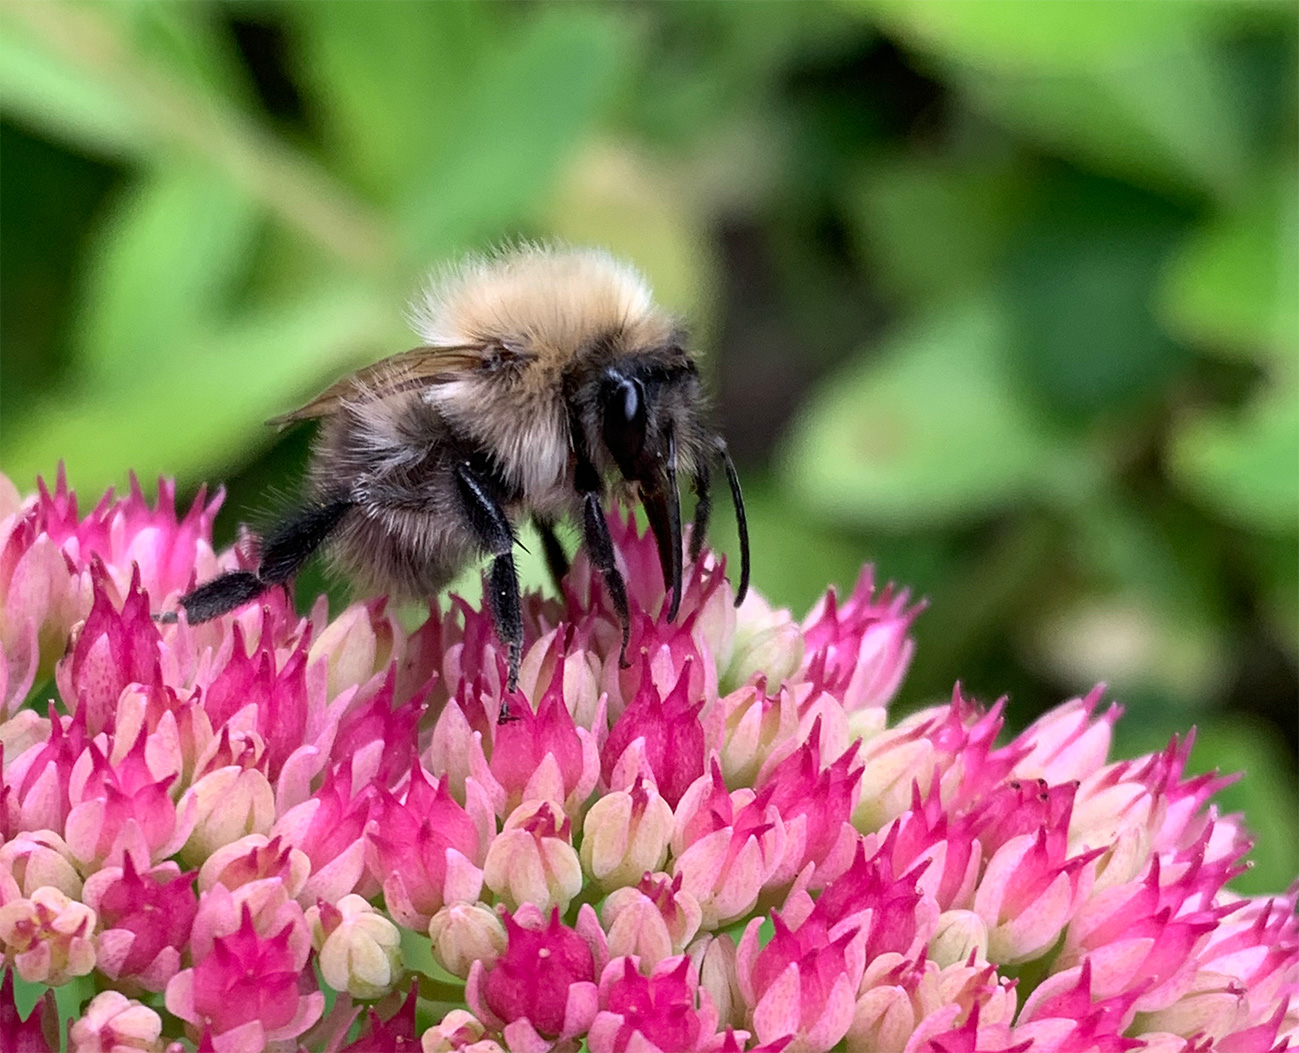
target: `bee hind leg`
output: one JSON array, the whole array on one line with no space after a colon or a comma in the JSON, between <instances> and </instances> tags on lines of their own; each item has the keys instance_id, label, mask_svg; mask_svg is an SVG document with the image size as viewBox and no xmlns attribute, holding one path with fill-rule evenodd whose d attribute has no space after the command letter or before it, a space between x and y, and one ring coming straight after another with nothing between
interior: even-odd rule
<instances>
[{"instance_id":1,"label":"bee hind leg","mask_svg":"<svg viewBox=\"0 0 1299 1053\"><path fill-rule=\"evenodd\" d=\"M336 500L309 508L272 531L263 542L261 558L256 572L236 571L226 573L194 589L179 600L189 622L195 624L211 620L250 602L277 585L287 585L306 561L331 535L353 504L350 500ZM175 616L162 615L159 620L172 621Z\"/></svg>"},{"instance_id":2,"label":"bee hind leg","mask_svg":"<svg viewBox=\"0 0 1299 1053\"><path fill-rule=\"evenodd\" d=\"M488 603L498 636L507 648L508 678L508 691L516 691L523 641L523 627L520 588L512 552L516 540L510 523L500 503L489 491L482 479L465 463L455 469L455 474L460 498L463 504L469 526L485 549L494 556L488 579Z\"/></svg>"}]
</instances>

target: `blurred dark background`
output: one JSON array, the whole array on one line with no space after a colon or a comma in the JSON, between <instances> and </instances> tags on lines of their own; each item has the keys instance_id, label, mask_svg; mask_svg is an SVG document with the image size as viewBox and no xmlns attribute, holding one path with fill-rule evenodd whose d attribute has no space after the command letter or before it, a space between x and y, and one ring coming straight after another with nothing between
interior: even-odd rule
<instances>
[{"instance_id":1,"label":"blurred dark background","mask_svg":"<svg viewBox=\"0 0 1299 1053\"><path fill-rule=\"evenodd\" d=\"M299 479L308 436L261 425L349 368L410 346L402 309L432 264L516 235L604 245L643 268L665 304L689 319L747 486L757 587L801 616L829 581L850 589L862 562L929 599L901 708L945 698L956 678L985 702L1007 693L1014 726L1102 679L1127 710L1115 750L1130 755L1197 724L1196 766L1248 773L1224 798L1259 833L1258 867L1238 882L1243 890L1279 890L1299 871L1295 729L1299 714L1299 189L1296 143L1296 6L1282 2L927 0L917 3L336 3L6 3L0 14L0 466L25 491L63 460L84 501L138 473L227 483L219 541L274 514ZM717 544L734 552L733 524L718 514Z\"/></svg>"}]
</instances>

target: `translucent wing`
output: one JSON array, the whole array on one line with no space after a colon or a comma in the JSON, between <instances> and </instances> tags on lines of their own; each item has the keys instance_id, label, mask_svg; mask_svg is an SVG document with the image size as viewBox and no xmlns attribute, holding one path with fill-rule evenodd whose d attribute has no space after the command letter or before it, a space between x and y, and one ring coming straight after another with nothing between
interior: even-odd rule
<instances>
[{"instance_id":1,"label":"translucent wing","mask_svg":"<svg viewBox=\"0 0 1299 1053\"><path fill-rule=\"evenodd\" d=\"M489 349L481 346L437 347L423 346L390 356L341 378L298 409L271 418L267 424L282 426L298 421L323 417L335 412L344 401L380 399L405 391L451 380L457 376L479 368L485 363Z\"/></svg>"}]
</instances>

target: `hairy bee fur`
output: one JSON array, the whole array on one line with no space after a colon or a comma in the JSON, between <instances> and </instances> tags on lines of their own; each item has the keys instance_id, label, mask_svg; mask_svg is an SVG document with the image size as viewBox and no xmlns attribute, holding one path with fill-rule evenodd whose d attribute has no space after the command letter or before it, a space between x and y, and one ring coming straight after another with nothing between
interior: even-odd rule
<instances>
[{"instance_id":1,"label":"hairy bee fur","mask_svg":"<svg viewBox=\"0 0 1299 1053\"><path fill-rule=\"evenodd\" d=\"M367 591L423 599L440 590L471 561L491 556L487 596L498 633L508 650L509 687L515 687L522 646L522 619L513 552L517 527L530 518L541 533L551 571L559 579L568 564L553 529L563 519L579 523L591 561L601 571L622 624L624 661L629 622L625 585L617 568L601 503L610 495L642 503L654 534L674 619L680 599L683 563L679 479L690 480L698 496L690 557L697 558L711 508L709 463L720 461L725 468L740 527L742 569L737 604L748 586L748 548L740 487L723 440L706 423L703 389L680 324L654 304L647 284L633 268L598 250L525 245L467 263L438 277L412 307L411 318L422 345L356 371L273 424L318 420L308 473L308 506L265 537L257 570L227 573L180 599L191 623L216 617L289 580L317 547L325 546L333 563Z\"/></svg>"}]
</instances>

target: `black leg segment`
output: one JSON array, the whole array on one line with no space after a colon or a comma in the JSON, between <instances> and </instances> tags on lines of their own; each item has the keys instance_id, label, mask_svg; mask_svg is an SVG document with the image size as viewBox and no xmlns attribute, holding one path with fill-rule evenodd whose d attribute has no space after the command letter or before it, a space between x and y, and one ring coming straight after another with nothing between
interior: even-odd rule
<instances>
[{"instance_id":1,"label":"black leg segment","mask_svg":"<svg viewBox=\"0 0 1299 1053\"><path fill-rule=\"evenodd\" d=\"M523 642L523 627L520 590L512 552L515 540L511 525L500 503L468 463L464 462L455 469L459 493L469 523L479 541L494 558L489 575L489 605L498 636L507 649L508 690L516 690Z\"/></svg>"},{"instance_id":2,"label":"black leg segment","mask_svg":"<svg viewBox=\"0 0 1299 1053\"><path fill-rule=\"evenodd\" d=\"M696 467L693 479L693 487L697 496L689 553L690 561L697 561L706 537L712 506L710 469L701 458Z\"/></svg>"},{"instance_id":3,"label":"black leg segment","mask_svg":"<svg viewBox=\"0 0 1299 1053\"><path fill-rule=\"evenodd\" d=\"M535 518L534 525L541 539L546 564L557 591L562 591L562 581L570 569L570 562L555 532L552 524Z\"/></svg>"},{"instance_id":4,"label":"black leg segment","mask_svg":"<svg viewBox=\"0 0 1299 1053\"><path fill-rule=\"evenodd\" d=\"M224 574L194 589L179 600L186 613L189 624L199 624L213 619L231 611L255 599L271 587L260 580L255 573L248 571L237 571Z\"/></svg>"},{"instance_id":5,"label":"black leg segment","mask_svg":"<svg viewBox=\"0 0 1299 1053\"><path fill-rule=\"evenodd\" d=\"M262 583L268 586L287 582L296 575L309 557L322 545L341 522L343 517L353 506L351 501L338 500L307 510L274 530L264 541L257 576Z\"/></svg>"},{"instance_id":6,"label":"black leg segment","mask_svg":"<svg viewBox=\"0 0 1299 1053\"><path fill-rule=\"evenodd\" d=\"M198 624L216 618L252 601L272 587L288 583L312 554L327 540L353 506L350 500L338 500L308 508L273 531L263 543L261 559L256 572L244 571L228 572L194 589L179 600L190 624Z\"/></svg>"},{"instance_id":7,"label":"black leg segment","mask_svg":"<svg viewBox=\"0 0 1299 1053\"><path fill-rule=\"evenodd\" d=\"M594 492L587 492L584 496L584 541L591 561L602 574L621 623L622 631L622 643L620 653L620 663L625 668L628 664L626 654L630 637L630 613L625 584L616 564L613 546L598 494Z\"/></svg>"}]
</instances>

